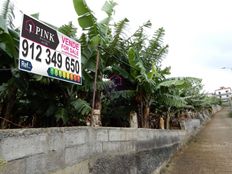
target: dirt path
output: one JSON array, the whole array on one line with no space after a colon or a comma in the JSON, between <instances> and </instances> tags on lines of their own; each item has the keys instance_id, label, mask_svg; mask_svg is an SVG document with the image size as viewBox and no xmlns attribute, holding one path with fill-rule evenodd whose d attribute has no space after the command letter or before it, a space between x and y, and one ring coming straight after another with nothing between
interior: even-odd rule
<instances>
[{"instance_id":1,"label":"dirt path","mask_svg":"<svg viewBox=\"0 0 232 174\"><path fill-rule=\"evenodd\" d=\"M176 155L167 166L160 174L232 174L232 118L228 118L229 109L227 108L217 113L212 120L199 134L190 144Z\"/></svg>"}]
</instances>

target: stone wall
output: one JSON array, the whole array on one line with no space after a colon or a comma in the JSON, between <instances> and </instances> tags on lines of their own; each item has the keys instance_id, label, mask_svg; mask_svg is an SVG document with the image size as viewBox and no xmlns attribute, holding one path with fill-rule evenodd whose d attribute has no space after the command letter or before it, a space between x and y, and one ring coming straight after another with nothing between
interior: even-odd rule
<instances>
[{"instance_id":1,"label":"stone wall","mask_svg":"<svg viewBox=\"0 0 232 174\"><path fill-rule=\"evenodd\" d=\"M185 137L187 131L175 131L144 129L122 128L102 128L80 127L71 127L68 128L27 129L1 130L0 135L0 164L5 165L0 168L0 174L75 174L73 173L82 174L110 174L138 174L149 174L161 166L163 162L167 161L172 153L175 152L182 141ZM3 163L7 161L7 165Z\"/></svg>"},{"instance_id":2,"label":"stone wall","mask_svg":"<svg viewBox=\"0 0 232 174\"><path fill-rule=\"evenodd\" d=\"M187 119L180 122L180 125L182 130L186 130L188 134L196 134L200 128L204 125L209 121L211 120L212 115L216 113L222 109L221 106L217 105L216 105L212 107L212 112L210 112L207 110L200 112L197 114L196 118L192 119Z\"/></svg>"},{"instance_id":3,"label":"stone wall","mask_svg":"<svg viewBox=\"0 0 232 174\"><path fill-rule=\"evenodd\" d=\"M200 112L196 113L196 117L193 119L187 119L180 121L181 130L185 130L186 132L186 136L185 140L187 141L193 136L194 136L201 130L202 126L203 126L209 122L214 114L218 112L222 109L222 107L218 105L214 105L216 106L212 106L212 111L210 112L207 110Z\"/></svg>"},{"instance_id":4,"label":"stone wall","mask_svg":"<svg viewBox=\"0 0 232 174\"><path fill-rule=\"evenodd\" d=\"M200 119L193 119L185 120L182 125L184 130L164 130L146 129L124 128L102 128L80 127L57 128L35 129L26 129L0 130L0 174L150 174L158 172L161 167L169 160L170 156L174 154L181 145L185 143L190 136L195 134L201 127L204 122ZM213 113L219 111L220 107L213 107ZM205 118L207 114L203 113Z\"/></svg>"}]
</instances>

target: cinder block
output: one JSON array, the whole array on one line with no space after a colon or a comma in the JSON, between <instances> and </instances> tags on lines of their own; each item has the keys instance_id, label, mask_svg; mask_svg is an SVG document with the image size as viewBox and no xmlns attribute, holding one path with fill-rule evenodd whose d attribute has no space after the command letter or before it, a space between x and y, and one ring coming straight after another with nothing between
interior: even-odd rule
<instances>
[{"instance_id":1,"label":"cinder block","mask_svg":"<svg viewBox=\"0 0 232 174\"><path fill-rule=\"evenodd\" d=\"M90 155L93 155L98 154L103 152L103 146L101 142L96 142L96 143L89 145L89 149Z\"/></svg>"},{"instance_id":2,"label":"cinder block","mask_svg":"<svg viewBox=\"0 0 232 174\"><path fill-rule=\"evenodd\" d=\"M125 142L121 142L120 145L121 145L120 149L122 149L120 151L128 153L133 152L137 151L136 150L136 146L135 141L127 141Z\"/></svg>"},{"instance_id":3,"label":"cinder block","mask_svg":"<svg viewBox=\"0 0 232 174\"><path fill-rule=\"evenodd\" d=\"M127 129L125 130L126 132L126 140L129 141L133 141L137 140L137 129Z\"/></svg>"},{"instance_id":4,"label":"cinder block","mask_svg":"<svg viewBox=\"0 0 232 174\"><path fill-rule=\"evenodd\" d=\"M65 164L68 166L76 164L81 161L85 160L89 158L89 149L87 144L83 144L85 145L82 145L71 147L65 149Z\"/></svg>"},{"instance_id":5,"label":"cinder block","mask_svg":"<svg viewBox=\"0 0 232 174\"><path fill-rule=\"evenodd\" d=\"M56 132L58 133L52 132L54 133L48 133L47 139L48 145L48 151L63 151L65 147L65 145L63 133Z\"/></svg>"},{"instance_id":6,"label":"cinder block","mask_svg":"<svg viewBox=\"0 0 232 174\"><path fill-rule=\"evenodd\" d=\"M140 141L145 141L153 139L154 135L154 134L156 130L141 129L138 129L137 132L137 140Z\"/></svg>"},{"instance_id":7,"label":"cinder block","mask_svg":"<svg viewBox=\"0 0 232 174\"><path fill-rule=\"evenodd\" d=\"M35 155L27 158L26 161L26 170L25 174L47 174L48 172L47 173L46 162L46 156L45 154L41 154L39 155Z\"/></svg>"},{"instance_id":8,"label":"cinder block","mask_svg":"<svg viewBox=\"0 0 232 174\"><path fill-rule=\"evenodd\" d=\"M103 153L106 152L122 152L121 146L121 142L103 142Z\"/></svg>"},{"instance_id":9,"label":"cinder block","mask_svg":"<svg viewBox=\"0 0 232 174\"><path fill-rule=\"evenodd\" d=\"M124 153L135 152L136 148L135 142L131 141L127 141L121 142L123 141L118 142L112 141L114 142L103 142L103 153L105 152L116 153L114 152Z\"/></svg>"},{"instance_id":10,"label":"cinder block","mask_svg":"<svg viewBox=\"0 0 232 174\"><path fill-rule=\"evenodd\" d=\"M85 144L87 142L88 138L88 129L76 129L72 130L73 129L66 131L65 130L64 135L65 147L69 147L77 145Z\"/></svg>"},{"instance_id":11,"label":"cinder block","mask_svg":"<svg viewBox=\"0 0 232 174\"><path fill-rule=\"evenodd\" d=\"M95 129L96 133L96 136L97 142L102 142L109 141L109 137L108 130L107 129L103 129L99 128L101 129Z\"/></svg>"},{"instance_id":12,"label":"cinder block","mask_svg":"<svg viewBox=\"0 0 232 174\"><path fill-rule=\"evenodd\" d=\"M15 136L3 139L0 145L0 150L1 150L0 154L8 161L17 159L29 156L46 152L47 150L46 134L42 133L43 134L35 134L24 136L23 135L19 136Z\"/></svg>"},{"instance_id":13,"label":"cinder block","mask_svg":"<svg viewBox=\"0 0 232 174\"><path fill-rule=\"evenodd\" d=\"M110 129L109 132L109 141L126 141L127 139L126 132L120 129Z\"/></svg>"},{"instance_id":14,"label":"cinder block","mask_svg":"<svg viewBox=\"0 0 232 174\"><path fill-rule=\"evenodd\" d=\"M64 151L49 151L47 155L46 153L46 165L47 169L49 172L50 174L50 172L58 170L66 167L65 164L65 160Z\"/></svg>"}]
</instances>

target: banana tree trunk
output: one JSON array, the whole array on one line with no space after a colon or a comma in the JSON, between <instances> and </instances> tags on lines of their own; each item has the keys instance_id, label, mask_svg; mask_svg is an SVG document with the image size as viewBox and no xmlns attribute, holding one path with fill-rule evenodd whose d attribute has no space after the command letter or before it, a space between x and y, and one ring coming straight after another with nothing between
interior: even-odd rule
<instances>
[{"instance_id":1,"label":"banana tree trunk","mask_svg":"<svg viewBox=\"0 0 232 174\"><path fill-rule=\"evenodd\" d=\"M101 101L101 92L99 91L96 92L95 104L93 110L94 108L93 113L93 124L91 124L95 127L98 127L102 125L101 122L101 106L102 108Z\"/></svg>"},{"instance_id":2,"label":"banana tree trunk","mask_svg":"<svg viewBox=\"0 0 232 174\"><path fill-rule=\"evenodd\" d=\"M143 127L143 109L141 108L143 108L141 104L142 103L137 103L138 113L137 117L138 119L138 127L141 128Z\"/></svg>"},{"instance_id":3,"label":"banana tree trunk","mask_svg":"<svg viewBox=\"0 0 232 174\"><path fill-rule=\"evenodd\" d=\"M170 119L171 115L169 114L171 114L170 110L172 109L170 108L169 107L167 114L166 125L166 129L170 129Z\"/></svg>"},{"instance_id":4,"label":"banana tree trunk","mask_svg":"<svg viewBox=\"0 0 232 174\"><path fill-rule=\"evenodd\" d=\"M138 128L138 120L137 113L135 111L131 111L130 114L129 118L130 122L130 127L133 128Z\"/></svg>"},{"instance_id":5,"label":"banana tree trunk","mask_svg":"<svg viewBox=\"0 0 232 174\"><path fill-rule=\"evenodd\" d=\"M149 116L150 112L150 106L149 105L145 105L144 109L143 118L144 123L143 124L144 129L145 128L149 128L150 126L150 120Z\"/></svg>"},{"instance_id":6,"label":"banana tree trunk","mask_svg":"<svg viewBox=\"0 0 232 174\"><path fill-rule=\"evenodd\" d=\"M166 125L166 129L170 129L170 113L167 114Z\"/></svg>"},{"instance_id":7,"label":"banana tree trunk","mask_svg":"<svg viewBox=\"0 0 232 174\"><path fill-rule=\"evenodd\" d=\"M95 74L93 88L94 91L93 92L92 110L91 117L91 124L94 128L95 127L101 126L101 93L98 89L97 91L97 78L102 79L102 74L98 73L99 63L100 59L99 58L100 54L98 48L97 50L96 61Z\"/></svg>"}]
</instances>

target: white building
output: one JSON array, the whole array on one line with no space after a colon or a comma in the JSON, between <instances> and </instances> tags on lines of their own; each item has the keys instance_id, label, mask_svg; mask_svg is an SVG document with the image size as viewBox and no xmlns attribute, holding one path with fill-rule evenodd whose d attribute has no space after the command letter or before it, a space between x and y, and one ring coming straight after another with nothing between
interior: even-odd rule
<instances>
[{"instance_id":1,"label":"white building","mask_svg":"<svg viewBox=\"0 0 232 174\"><path fill-rule=\"evenodd\" d=\"M214 94L223 101L229 101L227 100L231 99L232 95L232 91L231 87L222 87L219 89L215 90Z\"/></svg>"}]
</instances>

